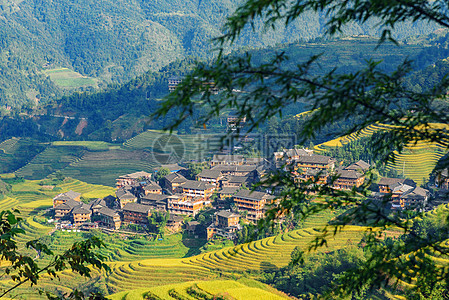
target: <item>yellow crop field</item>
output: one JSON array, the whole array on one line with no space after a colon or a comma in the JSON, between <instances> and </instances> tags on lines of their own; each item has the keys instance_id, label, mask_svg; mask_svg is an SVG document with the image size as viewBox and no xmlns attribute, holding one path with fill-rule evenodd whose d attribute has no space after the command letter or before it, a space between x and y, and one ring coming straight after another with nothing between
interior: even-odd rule
<instances>
[{"instance_id":1,"label":"yellow crop field","mask_svg":"<svg viewBox=\"0 0 449 300\"><path fill-rule=\"evenodd\" d=\"M398 174L404 174L405 177L410 178L419 183L428 180L429 174L431 173L439 159L443 157L448 151L441 144L424 141L417 141L419 142L407 144L401 154L395 151L395 161L388 163L387 168L396 170ZM344 145L363 137L367 137L380 130L388 130L394 127L393 126L382 124L373 124L361 130L360 132L337 138L315 146L315 152L319 153L330 147L341 147ZM430 123L427 129L434 130L449 130L449 125L437 123Z\"/></svg>"},{"instance_id":2,"label":"yellow crop field","mask_svg":"<svg viewBox=\"0 0 449 300\"><path fill-rule=\"evenodd\" d=\"M112 300L143 300L149 294L162 299L174 299L169 295L170 291L174 291L184 299L202 299L188 293L188 289L193 286L195 286L211 296L220 295L228 295L235 299L242 299L279 300L288 299L288 297L283 297L260 288L250 287L237 281L227 280L217 280L213 281L192 281L149 288L142 288L134 290L122 292L107 297Z\"/></svg>"}]
</instances>

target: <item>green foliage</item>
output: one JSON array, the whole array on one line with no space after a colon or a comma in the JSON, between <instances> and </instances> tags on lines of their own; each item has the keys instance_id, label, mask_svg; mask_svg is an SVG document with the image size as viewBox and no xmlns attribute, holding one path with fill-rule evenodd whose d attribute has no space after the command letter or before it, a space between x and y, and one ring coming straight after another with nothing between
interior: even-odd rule
<instances>
[{"instance_id":1,"label":"green foliage","mask_svg":"<svg viewBox=\"0 0 449 300\"><path fill-rule=\"evenodd\" d=\"M302 253L297 247L292 253L292 263L276 272L268 272L264 274L264 282L268 283L280 290L301 299L312 299L323 294L328 291L331 286L337 283L339 276L344 272L350 269L355 268L364 260L364 255L362 250L356 247L348 247L329 253L320 253L308 255L306 259L301 262L298 259L298 254Z\"/></svg>"},{"instance_id":2,"label":"green foliage","mask_svg":"<svg viewBox=\"0 0 449 300\"><path fill-rule=\"evenodd\" d=\"M153 211L151 215L148 218L148 230L151 232L156 234L156 237L161 236L159 237L163 238L165 230L166 225L170 215L169 212L167 212Z\"/></svg>"},{"instance_id":3,"label":"green foliage","mask_svg":"<svg viewBox=\"0 0 449 300\"><path fill-rule=\"evenodd\" d=\"M158 182L164 177L170 174L170 170L167 168L160 168L155 175L155 180Z\"/></svg>"},{"instance_id":4,"label":"green foliage","mask_svg":"<svg viewBox=\"0 0 449 300\"><path fill-rule=\"evenodd\" d=\"M394 160L394 153L418 142L429 143L440 143L445 150L449 149L447 89L449 81L446 76L432 82L430 89L416 89L403 83L415 64L406 60L389 73L380 68L381 61L369 58L364 68L355 71L336 68L323 74L316 74L322 56L313 55L291 67L286 67L292 59L288 53L278 52L261 64L255 63L250 50L239 56L225 56L227 46L240 38L244 29L262 22L268 28L291 24L310 13L324 13L329 17L324 24L324 32L333 37L354 23L367 24L374 22L381 33L380 46L389 40L395 43L393 28L405 21L427 21L449 29L448 3L441 1L332 1L310 0L294 2L279 0L248 0L225 22L225 34L218 39L220 50L218 57L210 64L200 63L167 99L155 115L163 116L174 110L180 113L169 128L174 129L200 107L209 109L199 119L203 124L227 110L236 111L238 118L247 120L242 135L259 127L270 118L283 115L285 107L307 101L310 105L310 111L299 129L299 144L305 144L328 126L353 121L339 133L343 135L359 132L369 125L380 123L389 125L388 130L381 130L370 139L371 152L384 163ZM429 257L429 251L437 257L445 258L449 253L443 232L449 220L444 220L443 230L427 233L429 223L418 224L414 230L409 219L424 214L407 210L391 214L384 209L390 199L386 198L379 202L367 199L370 181L360 188L351 191L337 190L331 186L336 176L332 176L329 184L317 184L317 180L299 181L293 176L293 166L288 165L270 174L261 185L282 187L275 206L268 211L265 219L259 222L258 230L272 228L279 217L291 214L298 220L305 220L310 216L328 210L345 207L353 207L334 224L325 226L309 248L316 249L327 245L329 236L338 235L342 228L351 224L362 224L370 228L363 240L364 249L368 250L366 260L361 261L340 275L340 279L327 297L333 299L362 293L367 287L375 289L386 286L395 290L403 282L408 283L411 290L423 291L424 287L433 287L438 283L446 284L448 272L446 267ZM413 243L384 237L385 229L395 227L403 230L405 239L412 238ZM441 159L437 168L441 169L449 167L449 157ZM220 93L216 95L207 82L213 82Z\"/></svg>"},{"instance_id":5,"label":"green foliage","mask_svg":"<svg viewBox=\"0 0 449 300\"><path fill-rule=\"evenodd\" d=\"M44 255L51 256L50 262L41 268L33 257L20 253L15 238L20 234L26 233L23 229L17 226L21 219L16 217L11 211L0 211L0 227L1 241L0 254L3 260L8 261L9 265L4 270L5 273L13 282L12 286L0 289L0 297L7 295L14 290L26 283L33 285L38 285L42 275L47 275L54 278L58 277L57 272L64 270L68 268L84 277L91 277L91 265L97 269L102 270L109 270L109 267L103 263L103 256L96 254L92 250L104 247L103 241L93 237L84 241L74 243L71 248L61 254L55 254L50 249L47 244L43 243L38 240L31 240L26 243L26 248L34 250L39 255ZM84 296L76 290L69 298L80 299Z\"/></svg>"}]
</instances>

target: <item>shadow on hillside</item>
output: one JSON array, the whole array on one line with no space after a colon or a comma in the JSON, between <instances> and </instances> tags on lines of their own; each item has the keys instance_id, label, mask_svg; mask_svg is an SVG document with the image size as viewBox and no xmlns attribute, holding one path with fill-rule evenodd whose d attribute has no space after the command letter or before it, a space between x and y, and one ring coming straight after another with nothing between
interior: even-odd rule
<instances>
[{"instance_id":1,"label":"shadow on hillside","mask_svg":"<svg viewBox=\"0 0 449 300\"><path fill-rule=\"evenodd\" d=\"M187 253L186 253L184 257L189 257L200 254L201 252L200 248L204 246L207 242L207 240L203 238L197 238L193 235L185 232L182 235L182 241L183 245L189 249Z\"/></svg>"},{"instance_id":2,"label":"shadow on hillside","mask_svg":"<svg viewBox=\"0 0 449 300\"><path fill-rule=\"evenodd\" d=\"M268 272L277 271L278 269L279 268L275 265L267 261L262 261L260 264L260 269L264 272Z\"/></svg>"}]
</instances>

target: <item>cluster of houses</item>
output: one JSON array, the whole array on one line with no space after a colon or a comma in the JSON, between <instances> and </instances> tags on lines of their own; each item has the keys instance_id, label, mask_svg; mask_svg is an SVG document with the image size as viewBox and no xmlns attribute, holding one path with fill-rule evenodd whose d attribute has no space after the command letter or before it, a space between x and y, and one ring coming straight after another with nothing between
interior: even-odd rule
<instances>
[{"instance_id":1,"label":"cluster of houses","mask_svg":"<svg viewBox=\"0 0 449 300\"><path fill-rule=\"evenodd\" d=\"M248 221L255 222L263 217L270 204L274 202L273 189L254 191L247 189L259 181L272 168L280 168L287 165L293 166L291 174L298 180L306 181L311 180L317 184L332 183L333 188L347 190L359 187L364 183L366 172L371 166L363 161L359 161L346 167L341 167L333 157L314 154L313 150L301 149L286 149L282 151L274 153L274 160L270 163L262 158L246 158L241 155L214 155L207 168L195 176L195 180L188 180L188 170L176 164L161 166L171 171L168 175L160 179L158 183L154 181L151 173L138 172L121 176L116 180L116 194L103 198L94 200L87 204L80 200L81 194L71 191L57 195L52 201L56 220L71 220L75 226L82 226L90 222L115 230L124 225L131 224L146 225L149 217L153 211L170 212L170 218L166 226L175 230L179 229L185 216L195 216L203 209L211 206L214 198L220 209L220 203L232 203L238 212L242 212ZM411 179L382 178L379 183L378 197L387 194L391 195L393 208L398 209L426 203L429 195L428 191L419 187ZM218 235L232 239L240 228L240 217L239 213L223 210L217 210L214 221L207 229L208 239Z\"/></svg>"}]
</instances>

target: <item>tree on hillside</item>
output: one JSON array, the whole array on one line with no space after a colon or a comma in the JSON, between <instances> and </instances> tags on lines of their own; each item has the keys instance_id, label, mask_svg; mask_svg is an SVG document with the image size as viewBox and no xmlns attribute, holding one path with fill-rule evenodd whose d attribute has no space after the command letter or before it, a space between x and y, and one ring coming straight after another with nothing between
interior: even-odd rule
<instances>
[{"instance_id":1,"label":"tree on hillside","mask_svg":"<svg viewBox=\"0 0 449 300\"><path fill-rule=\"evenodd\" d=\"M159 235L159 237L163 238L165 232L165 228L170 215L169 212L165 212L153 211L151 215L148 218L148 227L149 231L156 234L156 239Z\"/></svg>"},{"instance_id":2,"label":"tree on hillside","mask_svg":"<svg viewBox=\"0 0 449 300\"><path fill-rule=\"evenodd\" d=\"M22 219L16 217L14 213L10 211L0 211L0 253L2 261L2 268L3 276L9 277L11 284L10 286L2 286L0 289L0 298L5 297L13 297L12 292L24 284L28 284L39 287L39 281L43 276L47 276L53 279L58 279L58 272L68 269L85 277L91 278L92 266L99 270L109 270L109 267L103 262L104 257L93 250L105 247L104 242L93 236L86 240L74 243L71 247L61 254L55 254L49 249L48 245L38 240L31 240L26 243L26 248L34 250L35 254L31 255L27 255L19 251L18 245L16 239L19 234L26 234L25 230L17 226ZM98 294L92 295L87 295L82 292L76 290L69 294L64 295L62 298L44 290L45 289L39 288L40 293L44 293L50 299L105 299L102 295ZM46 265L42 266L36 258L46 256L50 258Z\"/></svg>"},{"instance_id":3,"label":"tree on hillside","mask_svg":"<svg viewBox=\"0 0 449 300\"><path fill-rule=\"evenodd\" d=\"M158 182L164 177L170 174L170 170L167 168L166 168L163 167L159 169L155 175L155 180Z\"/></svg>"},{"instance_id":4,"label":"tree on hillside","mask_svg":"<svg viewBox=\"0 0 449 300\"><path fill-rule=\"evenodd\" d=\"M156 115L162 116L174 110L180 115L169 128L174 129L200 107L206 107L209 112L199 117L198 122L205 124L224 110L234 110L250 131L274 116L282 116L283 109L288 105L302 101L310 104L310 113L305 114L299 134L301 144L305 144L321 130L337 122L353 119L351 127L339 134L357 133L370 124L383 123L388 125L388 130L382 130L372 138L369 145L378 158L384 161L394 160L394 150L401 151L405 146L419 141L436 142L449 150L449 118L446 94L449 86L449 76L434 82L430 88L422 90L409 88L404 84L405 78L412 68L411 61L404 61L394 72L388 73L381 72L378 61L368 60L365 68L353 73L344 73L337 69L320 76L315 72L319 66L320 56L313 56L293 69L284 67L290 59L285 53L281 52L256 65L249 52L242 55L225 55L227 46L237 40L243 29L263 20L266 28L287 26L309 12L327 13L328 19L325 28L327 35L332 37L341 33L348 24L375 21L381 34L380 44L387 40L399 43L393 38L395 27L403 22L418 21L434 22L443 28L449 28L448 1L402 0L381 1L377 0L303 0L299 1L273 0L246 0L227 21L224 26L225 34L216 40L220 49L216 59L211 64L199 62L196 68L162 104ZM364 225L368 229L363 242L370 255L358 268L345 273L341 278L340 283L328 296L332 298L363 290L367 285L374 288L388 286L394 288L403 282L412 283L416 292L425 294L428 289L448 281L448 271L442 263L436 264L427 254L443 257L449 254L449 249L438 236L421 236L412 231L409 212L391 215L380 206L359 195L366 195L366 186L358 191L336 191L329 185L320 186L295 182L288 172L278 171L267 180L267 184L285 186L276 206L270 210L261 226L271 226L280 215L292 214L300 220L324 210L352 206L351 210L335 225L326 227L312 246L317 248L326 244L326 237L337 233L348 224ZM400 243L383 237L383 231L392 226L399 228L413 239L413 243ZM445 168L449 165L449 156L440 161L437 168ZM311 192L325 200L318 202L311 202ZM211 84L221 92L216 96ZM449 227L446 219L443 227Z\"/></svg>"}]
</instances>

